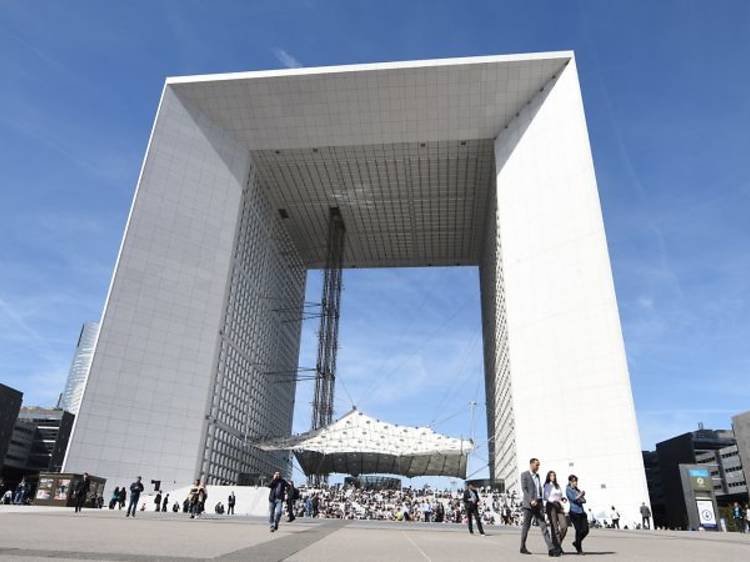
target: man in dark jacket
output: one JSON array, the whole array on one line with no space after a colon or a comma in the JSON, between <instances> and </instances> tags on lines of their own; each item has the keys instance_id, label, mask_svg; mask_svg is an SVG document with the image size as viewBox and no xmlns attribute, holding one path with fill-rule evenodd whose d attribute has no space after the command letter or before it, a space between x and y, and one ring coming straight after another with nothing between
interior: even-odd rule
<instances>
[{"instance_id":1,"label":"man in dark jacket","mask_svg":"<svg viewBox=\"0 0 750 562\"><path fill-rule=\"evenodd\" d=\"M268 487L270 488L269 495L269 517L270 531L275 532L278 528L283 508L283 504L286 492L289 484L281 477L280 472L274 472L273 478Z\"/></svg>"},{"instance_id":2,"label":"man in dark jacket","mask_svg":"<svg viewBox=\"0 0 750 562\"><path fill-rule=\"evenodd\" d=\"M76 487L74 492L75 504L75 512L77 513L81 511L84 504L87 498L90 488L90 479L88 473L84 473L83 479L77 482Z\"/></svg>"},{"instance_id":3,"label":"man in dark jacket","mask_svg":"<svg viewBox=\"0 0 750 562\"><path fill-rule=\"evenodd\" d=\"M286 499L287 508L288 516L288 522L292 522L296 519L295 510L296 501L299 497L299 490L294 486L293 481L289 480L288 483L289 485L287 490Z\"/></svg>"},{"instance_id":4,"label":"man in dark jacket","mask_svg":"<svg viewBox=\"0 0 750 562\"><path fill-rule=\"evenodd\" d=\"M468 527L470 534L473 534L473 528L472 519L476 520L478 530L481 535L485 535L482 525L479 509L479 495L475 485L468 482L463 495L463 500L467 515Z\"/></svg>"},{"instance_id":5,"label":"man in dark jacket","mask_svg":"<svg viewBox=\"0 0 750 562\"><path fill-rule=\"evenodd\" d=\"M234 510L236 502L236 498L234 492L232 491L228 497L228 499L227 506L228 504L227 514L234 514Z\"/></svg>"},{"instance_id":6,"label":"man in dark jacket","mask_svg":"<svg viewBox=\"0 0 750 562\"><path fill-rule=\"evenodd\" d=\"M128 518L131 514L132 509L132 517L135 517L139 499L140 495L143 491L144 487L142 483L142 477L138 476L136 481L130 485L130 499L126 516Z\"/></svg>"},{"instance_id":7,"label":"man in dark jacket","mask_svg":"<svg viewBox=\"0 0 750 562\"><path fill-rule=\"evenodd\" d=\"M650 522L651 516L651 511L647 505L643 501L640 508L640 512L642 517L642 528L650 530L651 526Z\"/></svg>"}]
</instances>

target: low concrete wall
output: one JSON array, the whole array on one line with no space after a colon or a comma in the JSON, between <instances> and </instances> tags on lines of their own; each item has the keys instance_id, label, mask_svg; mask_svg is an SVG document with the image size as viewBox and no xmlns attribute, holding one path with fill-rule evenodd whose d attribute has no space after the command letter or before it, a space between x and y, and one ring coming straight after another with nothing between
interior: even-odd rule
<instances>
[{"instance_id":1,"label":"low concrete wall","mask_svg":"<svg viewBox=\"0 0 750 562\"><path fill-rule=\"evenodd\" d=\"M268 515L268 495L269 489L265 487L237 486L226 486L210 485L206 487L207 497L205 508L207 513L212 514L215 506L220 500L227 510L229 493L234 492L236 498L235 509L235 514L261 516ZM169 502L168 509L170 513L175 500L182 508L182 503L188 495L191 485L170 490L166 489L162 491L162 501L165 494L169 492ZM142 495L139 503L145 503L147 511L153 511L155 507L153 503L155 494L151 493Z\"/></svg>"}]
</instances>

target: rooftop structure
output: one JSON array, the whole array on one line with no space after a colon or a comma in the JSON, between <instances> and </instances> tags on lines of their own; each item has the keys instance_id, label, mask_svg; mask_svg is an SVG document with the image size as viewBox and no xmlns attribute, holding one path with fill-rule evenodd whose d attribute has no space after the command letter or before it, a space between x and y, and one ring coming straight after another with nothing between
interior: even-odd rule
<instances>
[{"instance_id":1,"label":"rooftop structure","mask_svg":"<svg viewBox=\"0 0 750 562\"><path fill-rule=\"evenodd\" d=\"M264 441L256 446L267 451L284 450L293 451L306 474L339 473L355 475L381 473L402 475L410 478L417 476L451 476L465 478L468 455L474 447L471 441L439 435L427 427L410 427L395 425L374 418L354 409L328 426L294 436Z\"/></svg>"}]
</instances>

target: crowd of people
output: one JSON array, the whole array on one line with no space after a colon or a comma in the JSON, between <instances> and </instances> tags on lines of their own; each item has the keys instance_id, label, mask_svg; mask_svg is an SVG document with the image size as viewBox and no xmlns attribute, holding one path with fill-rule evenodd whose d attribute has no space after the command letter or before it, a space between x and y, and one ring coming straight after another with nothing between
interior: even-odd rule
<instances>
[{"instance_id":1,"label":"crowd of people","mask_svg":"<svg viewBox=\"0 0 750 562\"><path fill-rule=\"evenodd\" d=\"M442 523L461 523L466 520L467 514L462 492L451 490L434 490L430 488L370 489L347 486L322 487L316 488L303 486L299 489L300 501L294 503L296 516L358 520L403 521L416 521ZM520 505L515 494L507 494L494 491L489 488L479 488L478 492L478 512L482 522L491 525L519 525L521 516Z\"/></svg>"},{"instance_id":2,"label":"crowd of people","mask_svg":"<svg viewBox=\"0 0 750 562\"><path fill-rule=\"evenodd\" d=\"M562 545L570 525L575 529L572 544L578 554L583 554L583 541L596 521L591 512L585 510L586 492L578 487L578 480L575 474L569 475L566 483L559 483L555 471L548 471L543 483L539 473L540 461L533 457L529 462L529 469L521 475L521 496L500 493L487 488L481 489L468 482L464 493L429 489L372 490L348 486L325 488L296 488L277 472L269 485L269 523L271 532L277 531L285 503L289 522L299 517L400 521L418 521L440 523L466 523L470 534L474 534L475 524L478 534L485 535L483 525L513 525L521 527L521 554L531 554L526 547L527 537L533 522L540 528L550 556L559 557L563 552ZM643 502L641 510L643 528L650 528L651 511ZM620 513L612 505L609 526L619 529Z\"/></svg>"}]
</instances>

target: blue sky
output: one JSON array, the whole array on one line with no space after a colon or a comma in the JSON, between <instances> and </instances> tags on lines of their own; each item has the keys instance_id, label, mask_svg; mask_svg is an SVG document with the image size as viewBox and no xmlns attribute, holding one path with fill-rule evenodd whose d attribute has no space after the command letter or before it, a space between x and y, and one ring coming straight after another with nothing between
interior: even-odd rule
<instances>
[{"instance_id":1,"label":"blue sky","mask_svg":"<svg viewBox=\"0 0 750 562\"><path fill-rule=\"evenodd\" d=\"M34 2L5 0L0 6L0 336L0 381L23 390L28 404L52 404L61 390L81 322L99 317L164 76L272 68L568 49L576 50L643 445L692 429L701 420L708 426L728 426L730 414L750 409L749 305L750 241L750 72L750 3L742 1L418 2L282 2ZM483 401L477 273L472 269L346 271L337 409L342 414L350 405L344 386L363 410L398 423L438 422L437 430L457 434L471 434L468 401ZM301 387L294 427L304 430L309 422L309 386ZM315 322L306 324L301 366L311 363L315 349ZM478 406L474 435L484 436L483 407ZM320 279L310 276L309 300L316 300ZM484 449L471 464L478 469Z\"/></svg>"}]
</instances>

